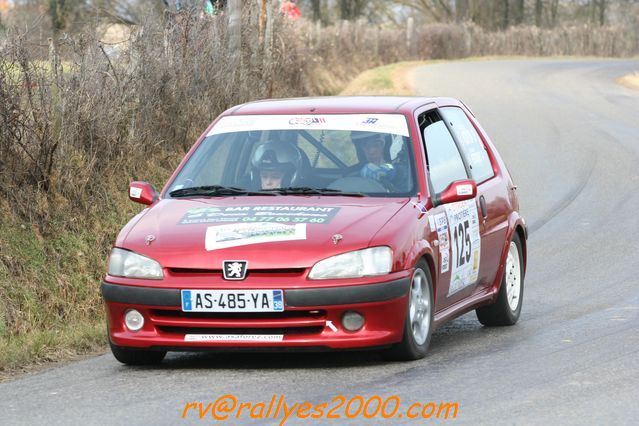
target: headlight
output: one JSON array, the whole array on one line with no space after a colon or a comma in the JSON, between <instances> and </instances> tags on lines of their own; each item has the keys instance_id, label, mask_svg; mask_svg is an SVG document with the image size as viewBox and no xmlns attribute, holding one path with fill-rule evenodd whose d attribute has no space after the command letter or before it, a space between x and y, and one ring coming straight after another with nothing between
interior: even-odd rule
<instances>
[{"instance_id":1,"label":"headlight","mask_svg":"<svg viewBox=\"0 0 639 426\"><path fill-rule=\"evenodd\" d=\"M158 279L163 279L163 274L161 265L154 260L127 250L117 248L113 248L109 260L108 274L110 275L131 278Z\"/></svg>"},{"instance_id":2,"label":"headlight","mask_svg":"<svg viewBox=\"0 0 639 426\"><path fill-rule=\"evenodd\" d=\"M318 262L312 269L309 275L309 279L314 279L353 278L386 274L391 271L392 261L392 250L388 247L375 247L366 249L349 252L331 257Z\"/></svg>"}]
</instances>

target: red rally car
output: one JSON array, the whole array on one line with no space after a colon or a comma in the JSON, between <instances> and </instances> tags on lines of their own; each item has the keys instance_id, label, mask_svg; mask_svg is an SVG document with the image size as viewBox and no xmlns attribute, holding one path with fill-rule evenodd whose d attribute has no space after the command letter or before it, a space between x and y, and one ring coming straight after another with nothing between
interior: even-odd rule
<instances>
[{"instance_id":1,"label":"red rally car","mask_svg":"<svg viewBox=\"0 0 639 426\"><path fill-rule=\"evenodd\" d=\"M129 199L148 206L122 229L113 247L101 291L106 305L110 345L116 359L128 365L161 362L167 351L296 349L316 350L370 348L384 349L395 359L413 360L425 356L434 328L473 309L481 323L487 326L516 324L521 312L526 261L526 224L518 209L517 191L502 159L471 111L460 101L449 98L337 97L259 101L234 107L220 115L198 140L159 194L148 182L131 182Z\"/></svg>"}]
</instances>

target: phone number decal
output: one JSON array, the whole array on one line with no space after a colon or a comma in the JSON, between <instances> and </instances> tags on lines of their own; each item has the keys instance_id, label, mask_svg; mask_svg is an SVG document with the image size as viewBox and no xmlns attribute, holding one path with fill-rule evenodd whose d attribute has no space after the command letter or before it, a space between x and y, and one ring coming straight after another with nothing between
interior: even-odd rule
<instances>
[{"instance_id":1,"label":"phone number decal","mask_svg":"<svg viewBox=\"0 0 639 426\"><path fill-rule=\"evenodd\" d=\"M329 224L341 208L335 207L306 206L284 205L269 205L267 206L241 206L219 207L208 207L191 209L180 219L179 223L184 225L193 224L224 223L251 222L273 222L297 224L295 223Z\"/></svg>"}]
</instances>

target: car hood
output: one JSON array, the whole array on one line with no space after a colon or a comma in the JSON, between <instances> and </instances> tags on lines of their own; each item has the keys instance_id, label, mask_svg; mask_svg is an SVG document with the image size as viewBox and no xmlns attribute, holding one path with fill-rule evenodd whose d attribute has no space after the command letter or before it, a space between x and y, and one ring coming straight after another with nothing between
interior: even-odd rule
<instances>
[{"instance_id":1,"label":"car hood","mask_svg":"<svg viewBox=\"0 0 639 426\"><path fill-rule=\"evenodd\" d=\"M116 245L148 256L156 260L165 267L196 269L220 269L223 260L249 260L252 269L308 268L319 260L336 254L367 247L375 234L408 202L408 198L296 197L290 196L271 197L231 197L219 199L162 199L127 226L125 235L120 234Z\"/></svg>"}]
</instances>

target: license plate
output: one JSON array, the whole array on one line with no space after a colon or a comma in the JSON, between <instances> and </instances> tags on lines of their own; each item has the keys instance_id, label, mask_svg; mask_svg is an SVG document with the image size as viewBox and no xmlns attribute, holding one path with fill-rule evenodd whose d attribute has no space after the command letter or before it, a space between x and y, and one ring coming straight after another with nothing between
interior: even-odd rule
<instances>
[{"instance_id":1,"label":"license plate","mask_svg":"<svg viewBox=\"0 0 639 426\"><path fill-rule=\"evenodd\" d=\"M283 290L181 290L182 311L187 312L279 312L284 311Z\"/></svg>"}]
</instances>

